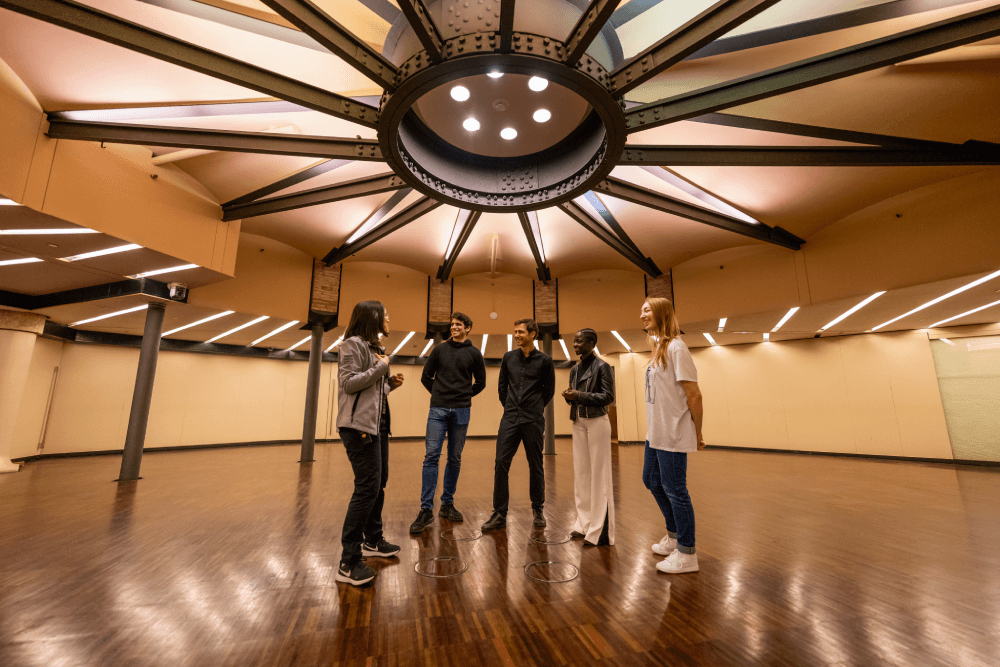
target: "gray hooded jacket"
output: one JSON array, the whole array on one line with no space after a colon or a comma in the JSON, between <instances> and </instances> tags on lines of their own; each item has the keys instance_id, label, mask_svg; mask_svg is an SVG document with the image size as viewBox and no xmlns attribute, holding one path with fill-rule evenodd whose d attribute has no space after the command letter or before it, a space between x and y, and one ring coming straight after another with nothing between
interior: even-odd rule
<instances>
[{"instance_id":1,"label":"gray hooded jacket","mask_svg":"<svg viewBox=\"0 0 1000 667\"><path fill-rule=\"evenodd\" d=\"M389 366L378 359L372 346L366 341L356 336L343 340L339 349L338 378L338 405L337 428L349 428L373 435L378 435L384 396L391 390L388 381Z\"/></svg>"}]
</instances>

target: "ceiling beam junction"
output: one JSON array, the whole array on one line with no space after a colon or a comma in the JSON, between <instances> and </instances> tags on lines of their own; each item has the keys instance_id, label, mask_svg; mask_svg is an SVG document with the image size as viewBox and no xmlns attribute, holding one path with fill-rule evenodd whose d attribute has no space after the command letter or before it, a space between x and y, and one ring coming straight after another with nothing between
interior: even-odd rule
<instances>
[{"instance_id":1,"label":"ceiling beam junction","mask_svg":"<svg viewBox=\"0 0 1000 667\"><path fill-rule=\"evenodd\" d=\"M577 23L570 32L565 42L566 46L566 55L564 61L570 65L575 65L584 54L593 41L600 33L606 23L610 20L611 16L622 0L592 0L587 8L580 17Z\"/></svg>"},{"instance_id":2,"label":"ceiling beam junction","mask_svg":"<svg viewBox=\"0 0 1000 667\"><path fill-rule=\"evenodd\" d=\"M531 251L536 264L536 271L539 281L548 282L551 278L550 271L546 265L546 261L543 254L544 250L541 234L537 219L537 215L535 211L530 211L526 212L520 212L517 214Z\"/></svg>"},{"instance_id":3,"label":"ceiling beam junction","mask_svg":"<svg viewBox=\"0 0 1000 667\"><path fill-rule=\"evenodd\" d=\"M631 145L623 151L619 165L664 166L804 167L927 166L1000 165L1000 145L971 141L964 144L945 144L941 147L923 148L847 147L715 146L673 146Z\"/></svg>"},{"instance_id":4,"label":"ceiling beam junction","mask_svg":"<svg viewBox=\"0 0 1000 667\"><path fill-rule=\"evenodd\" d=\"M644 256L628 245L591 216L586 210L574 201L570 201L558 206L561 210L601 240L627 260L635 265L645 273L653 277L659 277L662 273L651 258Z\"/></svg>"},{"instance_id":5,"label":"ceiling beam junction","mask_svg":"<svg viewBox=\"0 0 1000 667\"><path fill-rule=\"evenodd\" d=\"M336 21L319 7L308 0L261 0L269 7L366 77L390 92L395 90L398 71L395 66L374 49Z\"/></svg>"},{"instance_id":6,"label":"ceiling beam junction","mask_svg":"<svg viewBox=\"0 0 1000 667\"><path fill-rule=\"evenodd\" d=\"M640 131L813 86L911 59L1000 35L1000 7L990 7L918 28L828 53L633 108L625 113L629 133Z\"/></svg>"},{"instance_id":7,"label":"ceiling beam junction","mask_svg":"<svg viewBox=\"0 0 1000 667\"><path fill-rule=\"evenodd\" d=\"M314 164L297 171L279 180L224 203L223 208L246 204L263 198L333 170L351 163L351 160L335 160L331 159Z\"/></svg>"},{"instance_id":8,"label":"ceiling beam junction","mask_svg":"<svg viewBox=\"0 0 1000 667\"><path fill-rule=\"evenodd\" d=\"M338 263L437 208L443 203L425 196L415 202L395 216L376 227L352 243L333 248L322 260L327 265Z\"/></svg>"},{"instance_id":9,"label":"ceiling beam junction","mask_svg":"<svg viewBox=\"0 0 1000 667\"><path fill-rule=\"evenodd\" d=\"M450 255L445 258L443 265L439 268L436 276L438 280L443 281L449 278L454 265L459 255L470 236L482 213L478 211L471 211L465 210L467 217L462 229L458 232L458 237Z\"/></svg>"},{"instance_id":10,"label":"ceiling beam junction","mask_svg":"<svg viewBox=\"0 0 1000 667\"><path fill-rule=\"evenodd\" d=\"M613 89L618 96L623 95L643 84L681 61L718 37L725 34L778 2L780 0L722 0L675 30L616 69L611 75Z\"/></svg>"},{"instance_id":11,"label":"ceiling beam junction","mask_svg":"<svg viewBox=\"0 0 1000 667\"><path fill-rule=\"evenodd\" d=\"M168 62L209 76L292 102L326 114L372 128L376 128L378 110L374 107L195 45L70 0L0 0L0 7Z\"/></svg>"},{"instance_id":12,"label":"ceiling beam junction","mask_svg":"<svg viewBox=\"0 0 1000 667\"><path fill-rule=\"evenodd\" d=\"M223 220L226 221L250 218L285 211L398 190L407 187L404 181L393 173L389 172L370 177L362 178L322 187L237 205L226 205L223 209Z\"/></svg>"},{"instance_id":13,"label":"ceiling beam junction","mask_svg":"<svg viewBox=\"0 0 1000 667\"><path fill-rule=\"evenodd\" d=\"M442 58L444 41L437 27L432 20L431 15L424 0L398 0L398 3L410 26L433 62L440 62Z\"/></svg>"}]
</instances>

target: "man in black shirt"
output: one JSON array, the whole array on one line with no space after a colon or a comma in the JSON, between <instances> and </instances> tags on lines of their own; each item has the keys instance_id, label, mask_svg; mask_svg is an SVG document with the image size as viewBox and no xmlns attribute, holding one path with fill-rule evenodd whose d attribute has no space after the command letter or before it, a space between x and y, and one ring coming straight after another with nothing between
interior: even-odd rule
<instances>
[{"instance_id":1,"label":"man in black shirt","mask_svg":"<svg viewBox=\"0 0 1000 667\"><path fill-rule=\"evenodd\" d=\"M523 319L515 322L514 338L519 348L505 354L502 361L498 382L499 398L504 407L504 413L499 427L496 452L493 510L491 518L481 527L484 532L505 527L509 501L509 471L512 460L522 440L529 466L529 488L535 528L547 525L543 513L545 494L543 459L544 407L552 400L555 389L555 377L552 359L533 347L539 331L533 319Z\"/></svg>"},{"instance_id":2,"label":"man in black shirt","mask_svg":"<svg viewBox=\"0 0 1000 667\"><path fill-rule=\"evenodd\" d=\"M410 534L420 534L433 520L434 493L437 485L439 461L445 434L448 439L448 457L445 471L439 516L453 522L463 522L463 516L454 506L454 498L461 465L461 458L470 419L471 399L485 388L486 374L483 356L467 339L472 327L472 319L459 311L451 315L450 329L452 336L448 341L434 347L422 372L421 382L432 395L427 423L425 445L426 451L422 472L421 508L417 518L410 526Z\"/></svg>"}]
</instances>

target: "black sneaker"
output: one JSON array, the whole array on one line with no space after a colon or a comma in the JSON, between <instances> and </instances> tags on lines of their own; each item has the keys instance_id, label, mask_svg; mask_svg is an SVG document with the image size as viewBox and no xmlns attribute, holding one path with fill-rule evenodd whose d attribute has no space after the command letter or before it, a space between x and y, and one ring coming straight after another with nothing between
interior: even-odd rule
<instances>
[{"instance_id":1,"label":"black sneaker","mask_svg":"<svg viewBox=\"0 0 1000 667\"><path fill-rule=\"evenodd\" d=\"M370 582L376 577L376 572L362 560L358 560L352 567L348 567L345 563L341 562L335 575L335 580L339 582L347 583L354 586L361 586Z\"/></svg>"},{"instance_id":2,"label":"black sneaker","mask_svg":"<svg viewBox=\"0 0 1000 667\"><path fill-rule=\"evenodd\" d=\"M409 529L410 534L419 534L429 525L433 522L433 513L431 509L422 508L414 522L411 525Z\"/></svg>"},{"instance_id":3,"label":"black sneaker","mask_svg":"<svg viewBox=\"0 0 1000 667\"><path fill-rule=\"evenodd\" d=\"M545 518L541 509L533 509L533 523L534 527L538 528L542 528L546 527L547 523Z\"/></svg>"},{"instance_id":4,"label":"black sneaker","mask_svg":"<svg viewBox=\"0 0 1000 667\"><path fill-rule=\"evenodd\" d=\"M571 531L570 535L572 539L576 539L585 537L585 534L581 532L577 531Z\"/></svg>"},{"instance_id":5,"label":"black sneaker","mask_svg":"<svg viewBox=\"0 0 1000 667\"><path fill-rule=\"evenodd\" d=\"M506 523L505 517L496 512L494 512L488 521L481 526L481 530L485 532L487 531L501 529L505 527Z\"/></svg>"},{"instance_id":6,"label":"black sneaker","mask_svg":"<svg viewBox=\"0 0 1000 667\"><path fill-rule=\"evenodd\" d=\"M439 516L451 522L460 522L464 521L463 515L455 508L453 504L449 503L450 504L443 504L440 509Z\"/></svg>"},{"instance_id":7,"label":"black sneaker","mask_svg":"<svg viewBox=\"0 0 1000 667\"><path fill-rule=\"evenodd\" d=\"M363 543L362 548L362 552L363 556L380 557L393 557L400 551L400 547L396 545L387 542L383 537L376 544L372 545L367 543Z\"/></svg>"}]
</instances>

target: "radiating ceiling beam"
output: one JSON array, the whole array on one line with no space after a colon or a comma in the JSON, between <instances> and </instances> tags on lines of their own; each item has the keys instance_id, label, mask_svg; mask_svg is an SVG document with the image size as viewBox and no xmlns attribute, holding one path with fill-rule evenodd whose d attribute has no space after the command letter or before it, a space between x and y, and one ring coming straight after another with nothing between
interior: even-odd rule
<instances>
[{"instance_id":1,"label":"radiating ceiling beam","mask_svg":"<svg viewBox=\"0 0 1000 667\"><path fill-rule=\"evenodd\" d=\"M288 188L350 163L350 160L325 160L319 163L311 165L270 184L222 204L224 208L245 204L264 198Z\"/></svg>"},{"instance_id":2,"label":"radiating ceiling beam","mask_svg":"<svg viewBox=\"0 0 1000 667\"><path fill-rule=\"evenodd\" d=\"M820 84L907 60L1000 35L1000 7L990 7L918 28L818 56L630 109L625 115L629 133L647 129Z\"/></svg>"},{"instance_id":3,"label":"radiating ceiling beam","mask_svg":"<svg viewBox=\"0 0 1000 667\"><path fill-rule=\"evenodd\" d=\"M449 255L445 258L443 265L438 269L437 276L438 280L447 280L460 253L470 237L474 228L482 214L480 211L470 211L468 216L462 228L459 232L454 247Z\"/></svg>"},{"instance_id":4,"label":"radiating ceiling beam","mask_svg":"<svg viewBox=\"0 0 1000 667\"><path fill-rule=\"evenodd\" d=\"M573 201L558 205L560 209L586 229L592 233L627 260L635 265L648 275L656 277L662 274L651 258L645 257L620 239L597 221L593 219L587 211Z\"/></svg>"},{"instance_id":5,"label":"radiating ceiling beam","mask_svg":"<svg viewBox=\"0 0 1000 667\"><path fill-rule=\"evenodd\" d=\"M443 45L443 39L432 19L424 0L398 0L398 3L410 26L433 62L438 62L442 59Z\"/></svg>"},{"instance_id":6,"label":"radiating ceiling beam","mask_svg":"<svg viewBox=\"0 0 1000 667\"><path fill-rule=\"evenodd\" d=\"M47 135L59 139L184 148L295 156L337 158L367 161L384 161L377 140L332 138L313 136L154 126L128 124L51 120Z\"/></svg>"},{"instance_id":7,"label":"radiating ceiling beam","mask_svg":"<svg viewBox=\"0 0 1000 667\"><path fill-rule=\"evenodd\" d=\"M638 254L644 256L642 252L629 236L611 212L593 191L588 191L584 196L587 201L591 205L606 224L618 237L622 241Z\"/></svg>"},{"instance_id":8,"label":"radiating ceiling beam","mask_svg":"<svg viewBox=\"0 0 1000 667\"><path fill-rule=\"evenodd\" d=\"M815 166L836 166L853 167L876 166L933 166L1000 165L1000 145L971 141L964 144L947 144L943 147L927 148L843 147L725 146L667 146L635 145L624 149L619 165L678 166L804 167Z\"/></svg>"},{"instance_id":9,"label":"radiating ceiling beam","mask_svg":"<svg viewBox=\"0 0 1000 667\"><path fill-rule=\"evenodd\" d=\"M500 0L499 45L499 50L502 54L512 52L514 15L515 9L515 0Z\"/></svg>"},{"instance_id":10,"label":"radiating ceiling beam","mask_svg":"<svg viewBox=\"0 0 1000 667\"><path fill-rule=\"evenodd\" d=\"M337 184L238 205L224 206L223 213L223 221L243 219L354 198L398 190L407 186L395 173L385 173L376 176L357 179Z\"/></svg>"},{"instance_id":11,"label":"radiating ceiling beam","mask_svg":"<svg viewBox=\"0 0 1000 667\"><path fill-rule=\"evenodd\" d=\"M309 0L262 0L265 4L327 49L342 59L363 75L391 93L395 89L396 67L379 53Z\"/></svg>"},{"instance_id":12,"label":"radiating ceiling beam","mask_svg":"<svg viewBox=\"0 0 1000 667\"><path fill-rule=\"evenodd\" d=\"M643 84L697 51L704 46L775 4L780 0L722 0L617 68L611 75L614 90L617 95L623 95Z\"/></svg>"},{"instance_id":13,"label":"radiating ceiling beam","mask_svg":"<svg viewBox=\"0 0 1000 667\"><path fill-rule=\"evenodd\" d=\"M546 282L551 279L550 272L546 265L546 260L543 253L544 246L542 241L540 229L537 220L537 215L534 210L527 212L519 212L518 217L536 264L536 270L538 278L541 282Z\"/></svg>"},{"instance_id":14,"label":"radiating ceiling beam","mask_svg":"<svg viewBox=\"0 0 1000 667\"><path fill-rule=\"evenodd\" d=\"M587 8L583 13L565 41L566 45L566 56L564 61L568 64L573 65L580 60L592 42L599 34L622 0L592 0Z\"/></svg>"},{"instance_id":15,"label":"radiating ceiling beam","mask_svg":"<svg viewBox=\"0 0 1000 667\"><path fill-rule=\"evenodd\" d=\"M328 265L338 263L437 208L443 203L425 196L388 220L384 222L353 242L333 249L322 259Z\"/></svg>"},{"instance_id":16,"label":"radiating ceiling beam","mask_svg":"<svg viewBox=\"0 0 1000 667\"><path fill-rule=\"evenodd\" d=\"M779 227L772 228L762 224L753 224L704 209L613 177L609 177L595 186L595 190L633 203L725 230L798 251L805 241Z\"/></svg>"},{"instance_id":17,"label":"radiating ceiling beam","mask_svg":"<svg viewBox=\"0 0 1000 667\"><path fill-rule=\"evenodd\" d=\"M195 45L70 0L0 0L0 7L144 54L218 79L290 101L326 114L373 128L376 127L378 109L345 97Z\"/></svg>"}]
</instances>

